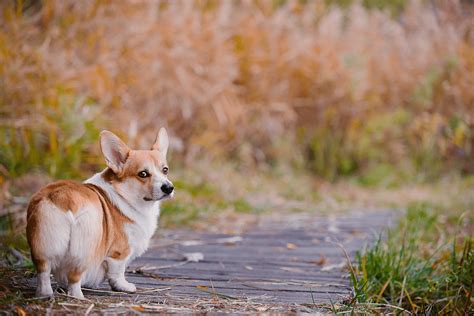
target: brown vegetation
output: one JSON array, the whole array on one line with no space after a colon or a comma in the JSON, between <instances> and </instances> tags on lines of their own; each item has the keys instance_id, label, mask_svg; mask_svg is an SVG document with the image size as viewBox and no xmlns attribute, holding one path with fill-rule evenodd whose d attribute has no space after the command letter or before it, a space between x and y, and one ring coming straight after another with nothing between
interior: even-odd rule
<instances>
[{"instance_id":1,"label":"brown vegetation","mask_svg":"<svg viewBox=\"0 0 474 316\"><path fill-rule=\"evenodd\" d=\"M320 174L329 178L366 169L379 164L407 162L411 170L436 172L448 169L473 171L474 151L474 28L472 6L460 1L410 1L398 12L374 9L368 10L357 4L342 7L330 5L331 1L234 2L228 1L43 1L4 2L0 27L0 129L2 153L0 162L16 175L34 165L45 167L53 175L63 175L71 166L77 169L95 161L89 152L98 128L109 127L139 146L147 144L160 125L167 125L174 136L173 153L189 162L200 156L232 158L248 164L281 162L303 164Z\"/></svg>"}]
</instances>

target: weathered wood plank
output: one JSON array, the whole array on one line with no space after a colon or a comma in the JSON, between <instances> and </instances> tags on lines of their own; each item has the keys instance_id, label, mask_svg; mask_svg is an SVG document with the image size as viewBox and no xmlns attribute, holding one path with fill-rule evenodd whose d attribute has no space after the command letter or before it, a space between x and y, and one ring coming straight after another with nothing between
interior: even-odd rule
<instances>
[{"instance_id":1,"label":"weathered wood plank","mask_svg":"<svg viewBox=\"0 0 474 316\"><path fill-rule=\"evenodd\" d=\"M347 262L341 244L351 258L366 244L372 243L375 238L374 232L379 232L393 220L394 211L378 211L338 216L316 216L312 214L298 214L284 219L278 218L266 220L239 236L219 233L206 233L187 230L160 230L151 242L151 246L146 253L131 264L129 271L139 271L134 273L127 273L127 279L136 284L139 291L137 294L111 293L105 281L100 288L106 292L96 292L85 289L85 295L98 297L111 296L126 300L138 300L164 304L170 300L183 299L189 300L209 299L215 296L225 299L274 304L303 304L339 302L349 299L352 293L347 270L341 266ZM198 262L186 262L186 255L190 253L201 253L203 258ZM163 289L156 292L143 292L145 289ZM35 280L31 278L31 288L34 289Z\"/></svg>"},{"instance_id":2,"label":"weathered wood plank","mask_svg":"<svg viewBox=\"0 0 474 316\"><path fill-rule=\"evenodd\" d=\"M271 221L264 223L240 236L224 234L199 233L183 230L163 231L158 234L151 244L151 250L132 264L132 269L154 266L159 268L145 271L145 276L132 275L128 278L142 286L169 286L172 295L189 295L198 297L211 294L200 291L197 287L203 286L225 295L253 297L260 301L286 303L290 302L311 303L314 298L319 302L331 300L335 302L350 296L351 290L347 273L338 266L347 259L338 244L342 245L351 258L365 244L373 242L374 234L389 223L393 217L393 212L384 213L378 212L352 215L347 217L299 217L294 221L282 223ZM183 262L186 253L198 253L203 253L203 260L199 262ZM327 271L323 270L330 265L339 265ZM145 277L152 274L155 278ZM232 239L235 242L224 242Z\"/></svg>"},{"instance_id":3,"label":"weathered wood plank","mask_svg":"<svg viewBox=\"0 0 474 316\"><path fill-rule=\"evenodd\" d=\"M349 280L343 276L335 277L320 275L308 275L307 277L294 275L290 274L268 273L261 275L250 275L243 272L238 272L232 271L228 272L210 271L206 272L195 271L185 271L187 272L176 271L160 274L161 278L191 279L196 280L205 280L237 281L255 281L276 280L280 280L284 278L290 281L335 282L339 282L346 281L346 284L349 284Z\"/></svg>"},{"instance_id":4,"label":"weathered wood plank","mask_svg":"<svg viewBox=\"0 0 474 316\"><path fill-rule=\"evenodd\" d=\"M161 266L162 268L157 269L152 269L154 261L148 261L140 260L140 263L145 263L148 271L153 271L159 274L165 275L171 271L178 271L185 274L202 273L216 273L223 274L235 272L247 275L266 275L271 273L280 275L283 277L285 275L291 275L308 274L324 278L324 277L341 276L340 268L329 271L321 271L321 267L316 265L303 267L298 267L290 266L290 264L278 266L262 264L256 264L250 265L239 263L231 263L223 264L205 261L197 263L193 262L186 263L180 262L175 264L182 264L179 266ZM342 260L338 263L346 261Z\"/></svg>"},{"instance_id":5,"label":"weathered wood plank","mask_svg":"<svg viewBox=\"0 0 474 316\"><path fill-rule=\"evenodd\" d=\"M200 252L204 254L204 258L215 261L226 261L231 262L235 261L240 262L247 260L252 261L260 261L260 260L272 262L273 261L297 261L310 263L319 260L322 255L328 258L339 258L343 257L343 251L336 245L326 248L320 248L316 244L313 249L309 247L305 248L289 250L283 247L275 248L262 248L256 249L250 246L238 246L230 248L207 246L202 245L182 250L176 249L176 251L182 254L187 253ZM164 257L164 254L148 253L142 258L153 259L160 259ZM352 247L358 246L362 247L364 243L355 243L348 245ZM348 253L355 254L356 248L352 250L348 250ZM169 259L176 259L183 258L183 256L179 257L169 257ZM345 247L347 250L352 248ZM245 253L245 257L241 256Z\"/></svg>"},{"instance_id":6,"label":"weathered wood plank","mask_svg":"<svg viewBox=\"0 0 474 316\"><path fill-rule=\"evenodd\" d=\"M273 281L248 282L242 281L222 281L200 280L173 279L157 280L152 280L141 277L133 276L128 277L129 281L135 283L140 289L140 285L145 288L150 285L162 287L169 287L173 288L178 287L192 287L203 286L211 288L220 289L224 288L229 289L240 289L245 290L252 289L257 291L272 292L293 292L336 293L345 293L350 288L347 286L342 284L326 283L305 283L297 284L289 282Z\"/></svg>"}]
</instances>

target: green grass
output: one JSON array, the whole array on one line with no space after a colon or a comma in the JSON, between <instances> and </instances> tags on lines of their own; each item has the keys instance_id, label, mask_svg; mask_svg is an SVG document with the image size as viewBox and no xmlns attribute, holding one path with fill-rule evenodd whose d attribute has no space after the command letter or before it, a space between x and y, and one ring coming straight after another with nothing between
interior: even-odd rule
<instances>
[{"instance_id":1,"label":"green grass","mask_svg":"<svg viewBox=\"0 0 474 316\"><path fill-rule=\"evenodd\" d=\"M382 308L394 311L402 309L413 313L443 313L466 314L474 311L472 298L474 277L474 240L469 228L473 226L472 218L468 218L466 214L446 216L440 212L440 208L427 203L415 203L410 206L406 216L398 227L388 232L387 238L380 238L374 246L358 254L356 258L357 272L352 277L355 294L351 307L356 310L362 308Z\"/></svg>"},{"instance_id":2,"label":"green grass","mask_svg":"<svg viewBox=\"0 0 474 316\"><path fill-rule=\"evenodd\" d=\"M44 107L40 113L35 113L32 119L20 126L0 125L0 165L5 167L10 177L16 177L34 170L44 172L55 178L79 178L85 174L84 170L91 169L100 164L96 151L92 149L97 147L100 123L99 114L100 106L87 98L83 98L57 88L57 97L51 100L43 100L49 105Z\"/></svg>"},{"instance_id":3,"label":"green grass","mask_svg":"<svg viewBox=\"0 0 474 316\"><path fill-rule=\"evenodd\" d=\"M160 220L164 226L169 227L175 227L180 226L187 225L198 218L199 214L200 208L193 205L189 203L184 203L177 201L166 203L161 207L161 213ZM204 211L204 207L202 210L200 211Z\"/></svg>"}]
</instances>

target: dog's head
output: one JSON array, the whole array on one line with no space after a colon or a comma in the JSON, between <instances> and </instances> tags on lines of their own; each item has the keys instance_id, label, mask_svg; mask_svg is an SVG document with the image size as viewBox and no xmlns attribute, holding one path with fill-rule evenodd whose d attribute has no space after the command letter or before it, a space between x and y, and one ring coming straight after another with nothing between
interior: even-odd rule
<instances>
[{"instance_id":1,"label":"dog's head","mask_svg":"<svg viewBox=\"0 0 474 316\"><path fill-rule=\"evenodd\" d=\"M169 169L166 158L169 142L167 133L165 129L161 128L153 145L150 150L132 150L118 137L114 134L108 131L102 131L100 135L100 147L108 167L103 176L105 181L109 182L117 193L134 205L139 205L143 203L148 203L161 200L172 197L174 193L174 188L172 182L167 179Z\"/></svg>"}]
</instances>

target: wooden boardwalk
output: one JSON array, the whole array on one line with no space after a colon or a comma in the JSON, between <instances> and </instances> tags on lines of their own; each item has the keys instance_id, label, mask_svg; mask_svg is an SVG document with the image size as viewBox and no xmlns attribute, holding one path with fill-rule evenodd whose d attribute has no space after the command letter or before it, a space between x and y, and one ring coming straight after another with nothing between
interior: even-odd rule
<instances>
[{"instance_id":1,"label":"wooden boardwalk","mask_svg":"<svg viewBox=\"0 0 474 316\"><path fill-rule=\"evenodd\" d=\"M127 279L137 285L138 293L132 294L111 292L106 282L97 290L83 289L87 300L85 307L93 302L94 308L102 308L101 312L136 311L171 312L215 311L238 312L281 311L285 312L315 311L322 306L328 306L350 300L352 292L349 279L345 252L353 259L356 252L374 241L382 230L395 221L398 212L387 210L372 210L333 215L295 214L284 216L278 215L273 218L266 215L240 235L233 235L197 232L186 230L159 230L146 253L132 263L127 272ZM32 274L29 278L12 279L12 288L18 288L26 297L33 296L36 283Z\"/></svg>"},{"instance_id":2,"label":"wooden boardwalk","mask_svg":"<svg viewBox=\"0 0 474 316\"><path fill-rule=\"evenodd\" d=\"M344 216L293 215L275 220L269 219L241 235L198 233L185 230L162 230L156 235L148 252L133 263L129 270L128 279L140 288L165 287L171 297L199 298L205 296L214 296L231 299L245 299L268 304L304 304L340 302L350 299L351 291L344 251L352 258L367 243L373 242L379 232L393 221L396 212L384 210L366 212L353 212Z\"/></svg>"}]
</instances>

